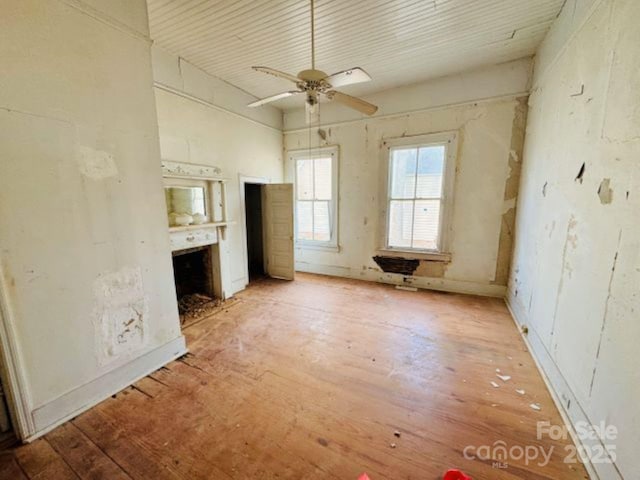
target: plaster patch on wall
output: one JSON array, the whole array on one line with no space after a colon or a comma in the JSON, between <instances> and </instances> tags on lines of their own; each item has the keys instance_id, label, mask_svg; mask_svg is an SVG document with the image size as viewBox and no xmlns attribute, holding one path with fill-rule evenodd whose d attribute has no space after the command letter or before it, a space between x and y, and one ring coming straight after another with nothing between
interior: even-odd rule
<instances>
[{"instance_id":1,"label":"plaster patch on wall","mask_svg":"<svg viewBox=\"0 0 640 480\"><path fill-rule=\"evenodd\" d=\"M76 157L81 174L86 177L95 180L102 180L108 178L118 176L118 170L113 155L107 152L94 149L90 147L79 145L76 151Z\"/></svg>"},{"instance_id":2,"label":"plaster patch on wall","mask_svg":"<svg viewBox=\"0 0 640 480\"><path fill-rule=\"evenodd\" d=\"M124 267L118 271L104 274L99 276L94 283L95 311L94 319L96 336L96 344L100 364L104 365L120 357L143 347L146 340L146 326L148 315L148 303L144 293L141 268Z\"/></svg>"},{"instance_id":3,"label":"plaster patch on wall","mask_svg":"<svg viewBox=\"0 0 640 480\"><path fill-rule=\"evenodd\" d=\"M503 210L495 275L491 283L499 285L507 285L513 248L516 212L516 207L521 171L521 159L523 155L527 113L528 109L527 105L528 97L522 97L518 99L513 122L509 161L509 174L505 183Z\"/></svg>"},{"instance_id":4,"label":"plaster patch on wall","mask_svg":"<svg viewBox=\"0 0 640 480\"><path fill-rule=\"evenodd\" d=\"M516 208L516 198L512 198L503 202L503 206L502 215L508 214L510 211Z\"/></svg>"},{"instance_id":5,"label":"plaster patch on wall","mask_svg":"<svg viewBox=\"0 0 640 480\"><path fill-rule=\"evenodd\" d=\"M414 275L423 277L440 278L444 277L448 266L448 263L440 261L435 261L421 260L418 268L414 271Z\"/></svg>"},{"instance_id":6,"label":"plaster patch on wall","mask_svg":"<svg viewBox=\"0 0 640 480\"><path fill-rule=\"evenodd\" d=\"M599 197L602 204L610 204L612 201L613 191L610 187L610 178L604 178L600 184L597 192Z\"/></svg>"},{"instance_id":7,"label":"plaster patch on wall","mask_svg":"<svg viewBox=\"0 0 640 480\"><path fill-rule=\"evenodd\" d=\"M578 236L575 232L578 223L575 217L572 214L568 223L567 234L566 241L567 239L567 244L571 246L575 250L578 244ZM563 261L563 265L567 262Z\"/></svg>"}]
</instances>

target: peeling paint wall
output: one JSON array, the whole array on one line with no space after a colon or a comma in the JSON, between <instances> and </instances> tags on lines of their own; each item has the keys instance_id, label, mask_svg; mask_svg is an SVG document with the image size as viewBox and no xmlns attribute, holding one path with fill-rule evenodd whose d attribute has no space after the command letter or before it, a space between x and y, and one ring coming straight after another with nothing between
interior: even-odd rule
<instances>
[{"instance_id":1,"label":"peeling paint wall","mask_svg":"<svg viewBox=\"0 0 640 480\"><path fill-rule=\"evenodd\" d=\"M640 463L637 453L640 448L640 313L640 136L640 30L636 22L640 15L640 2L628 0L569 0L542 46L537 59L528 120L517 220L517 238L507 298L518 321L527 325L533 354L538 358L572 422L607 423L618 428L615 465L601 463L592 465L601 479L638 478Z\"/></svg>"},{"instance_id":2,"label":"peeling paint wall","mask_svg":"<svg viewBox=\"0 0 640 480\"><path fill-rule=\"evenodd\" d=\"M317 133L317 128L285 131L285 149L292 150L322 145L338 145L340 149L339 166L339 252L327 252L296 248L296 266L298 270L400 284L411 284L422 287L500 296L505 292L512 246L513 225L526 113L526 98L511 97L369 119L322 125L322 136ZM383 180L388 165L381 148L383 139L455 130L459 132L457 165L451 232L451 262L419 260L402 264L402 259L389 258L377 250L383 246L384 219L380 212L386 198ZM421 89L429 93L428 98L437 98L440 87L447 82L439 79L430 91L426 86ZM526 88L526 81L519 81L510 86L513 93ZM293 181L292 169L285 158L287 179ZM387 104L392 105L391 92L386 92ZM485 82L492 78L489 72L483 71ZM400 88L397 93L400 99L404 99L404 91ZM292 115L297 118L298 112L286 112L285 117ZM497 70L493 73L498 77L503 73ZM471 92L465 91L460 95L468 96ZM417 98L414 108L420 107ZM456 81L464 83L458 75Z\"/></svg>"},{"instance_id":3,"label":"peeling paint wall","mask_svg":"<svg viewBox=\"0 0 640 480\"><path fill-rule=\"evenodd\" d=\"M1 2L0 29L0 55L6 67L0 78L0 260L7 291L9 319L14 324L32 409L47 411L37 429L99 399L119 386L131 370L131 365L145 354L182 339L174 291L161 176L157 120L153 92L150 48L145 0L123 2L22 0ZM106 383L93 387L89 396L84 395L82 387L108 377Z\"/></svg>"},{"instance_id":4,"label":"peeling paint wall","mask_svg":"<svg viewBox=\"0 0 640 480\"><path fill-rule=\"evenodd\" d=\"M227 179L227 208L229 219L235 223L228 227L225 245L231 285L230 295L243 289L248 282L246 271L247 258L244 248L245 226L242 219L240 183L240 175L263 178L272 182L280 182L283 176L281 114L274 115L274 107L268 107L256 118L244 117L245 112L238 106L238 102L249 102L247 94L227 85L222 90L220 81L154 46L153 64L155 80L160 84L172 86L170 91L160 87L155 88L162 160L208 165L221 168L220 176ZM183 86L198 85L185 91Z\"/></svg>"},{"instance_id":5,"label":"peeling paint wall","mask_svg":"<svg viewBox=\"0 0 640 480\"><path fill-rule=\"evenodd\" d=\"M148 313L149 307L144 292L141 268L129 268L125 267L116 272L109 273L99 276L94 283L96 347L99 353L99 362L103 365L116 360L124 354L137 350L144 346L149 322Z\"/></svg>"}]
</instances>

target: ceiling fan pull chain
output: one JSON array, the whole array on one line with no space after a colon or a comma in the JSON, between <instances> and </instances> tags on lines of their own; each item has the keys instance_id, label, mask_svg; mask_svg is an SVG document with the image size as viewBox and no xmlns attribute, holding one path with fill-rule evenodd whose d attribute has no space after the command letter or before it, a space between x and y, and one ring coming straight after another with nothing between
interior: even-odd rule
<instances>
[{"instance_id":1,"label":"ceiling fan pull chain","mask_svg":"<svg viewBox=\"0 0 640 480\"><path fill-rule=\"evenodd\" d=\"M315 38L314 5L314 0L310 0L311 6L311 34L312 60L312 69L315 69Z\"/></svg>"}]
</instances>

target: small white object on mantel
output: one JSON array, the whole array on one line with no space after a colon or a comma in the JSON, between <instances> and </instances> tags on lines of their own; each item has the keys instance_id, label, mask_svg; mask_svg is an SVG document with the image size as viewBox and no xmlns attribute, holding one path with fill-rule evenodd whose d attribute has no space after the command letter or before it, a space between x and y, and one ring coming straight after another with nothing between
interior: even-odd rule
<instances>
[{"instance_id":1,"label":"small white object on mantel","mask_svg":"<svg viewBox=\"0 0 640 480\"><path fill-rule=\"evenodd\" d=\"M205 223L207 219L207 218L204 214L200 213L196 213L192 215L193 219L193 224L196 225L201 225Z\"/></svg>"}]
</instances>

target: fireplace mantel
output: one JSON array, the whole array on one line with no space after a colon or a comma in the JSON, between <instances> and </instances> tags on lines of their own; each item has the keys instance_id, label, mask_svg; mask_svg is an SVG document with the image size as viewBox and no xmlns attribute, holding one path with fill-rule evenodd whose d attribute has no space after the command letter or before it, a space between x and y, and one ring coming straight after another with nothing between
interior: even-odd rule
<instances>
[{"instance_id":1,"label":"fireplace mantel","mask_svg":"<svg viewBox=\"0 0 640 480\"><path fill-rule=\"evenodd\" d=\"M227 259L229 254L225 244L227 228L234 223L228 219L226 200L226 179L221 176L221 169L213 166L192 164L170 161L162 161L162 172L165 186L172 194L177 190L182 195L181 189L194 190L204 190L204 197L200 191L197 197L190 197L192 202L180 202L180 206L194 205L193 198L204 199L205 211L201 213L200 221L205 216L205 221L199 224L179 225L172 225L170 219L168 227L170 246L172 252L207 246L211 246L214 284L214 289L217 297L224 299L230 290L230 283L227 278ZM169 207L176 207L177 203L176 197L166 193L168 212L168 220L171 213L193 215L193 211L169 211Z\"/></svg>"}]
</instances>

